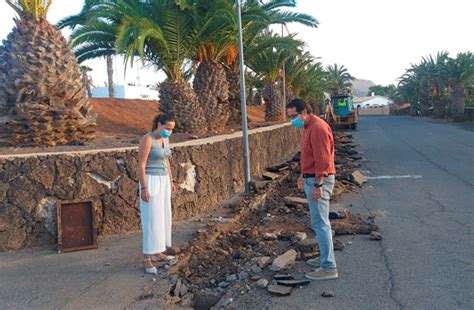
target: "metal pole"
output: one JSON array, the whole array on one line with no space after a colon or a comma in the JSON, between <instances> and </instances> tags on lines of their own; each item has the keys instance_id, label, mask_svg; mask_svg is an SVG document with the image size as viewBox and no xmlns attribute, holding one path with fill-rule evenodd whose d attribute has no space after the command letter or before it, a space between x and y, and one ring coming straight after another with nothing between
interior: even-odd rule
<instances>
[{"instance_id":1,"label":"metal pole","mask_svg":"<svg viewBox=\"0 0 474 310\"><path fill-rule=\"evenodd\" d=\"M238 31L239 59L240 65L240 88L241 96L242 118L243 145L244 151L244 166L245 188L245 193L250 193L250 174L249 151L248 141L247 122L246 97L245 82L244 59L244 55L242 39L241 2L241 0L236 0L237 9Z\"/></svg>"},{"instance_id":2,"label":"metal pole","mask_svg":"<svg viewBox=\"0 0 474 310\"><path fill-rule=\"evenodd\" d=\"M283 90L282 88L283 100L282 109L284 109L286 105L286 77L285 66L285 62L283 62L282 69L282 84ZM284 24L282 24L281 29L281 33L282 39L284 36ZM283 114L285 118L286 113L283 113Z\"/></svg>"}]
</instances>

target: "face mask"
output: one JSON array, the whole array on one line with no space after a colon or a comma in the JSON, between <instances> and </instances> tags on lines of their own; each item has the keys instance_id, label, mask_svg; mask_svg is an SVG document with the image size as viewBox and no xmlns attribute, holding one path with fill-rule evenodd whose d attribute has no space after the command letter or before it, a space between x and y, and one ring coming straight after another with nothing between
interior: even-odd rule
<instances>
[{"instance_id":1,"label":"face mask","mask_svg":"<svg viewBox=\"0 0 474 310\"><path fill-rule=\"evenodd\" d=\"M302 128L304 126L304 122L300 119L298 118L296 118L292 120L291 123L291 124L297 128Z\"/></svg>"},{"instance_id":2,"label":"face mask","mask_svg":"<svg viewBox=\"0 0 474 310\"><path fill-rule=\"evenodd\" d=\"M171 130L161 130L160 132L160 136L163 138L169 138L171 136L172 132Z\"/></svg>"}]
</instances>

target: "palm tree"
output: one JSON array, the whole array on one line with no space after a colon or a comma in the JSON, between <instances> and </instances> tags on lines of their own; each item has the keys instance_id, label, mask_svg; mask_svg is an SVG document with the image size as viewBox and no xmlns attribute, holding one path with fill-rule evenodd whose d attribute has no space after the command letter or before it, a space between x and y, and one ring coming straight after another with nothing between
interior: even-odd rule
<instances>
[{"instance_id":1,"label":"palm tree","mask_svg":"<svg viewBox=\"0 0 474 310\"><path fill-rule=\"evenodd\" d=\"M448 60L448 52L440 52L434 57L431 55L422 58L422 61L418 68L417 76L425 83L422 84L428 88L430 102L433 108L433 117L438 118L444 118L445 114L445 105L442 99L443 94L446 82L446 63Z\"/></svg>"},{"instance_id":2,"label":"palm tree","mask_svg":"<svg viewBox=\"0 0 474 310\"><path fill-rule=\"evenodd\" d=\"M319 23L317 19L307 14L288 11L283 9L296 7L296 1L292 0L270 0L265 2L258 0L248 0L243 2L242 11L242 19L243 43L246 56L245 62L248 63L248 50L255 46L255 42L261 34L267 30L270 25L297 23L313 28L317 27ZM232 112L231 119L236 122L241 122L241 115L239 65L237 58L238 53L237 38L235 36L235 42L234 46L228 49L224 62L229 89L229 99ZM267 46L278 47L280 38L276 37L270 39L266 42ZM235 19L231 27L231 33L237 36L237 21ZM235 5L235 0L232 0L233 4Z\"/></svg>"},{"instance_id":3,"label":"palm tree","mask_svg":"<svg viewBox=\"0 0 474 310\"><path fill-rule=\"evenodd\" d=\"M85 6L86 16L79 14L78 19L85 24L74 31L72 42L79 60L83 60L117 53L124 55L126 62L131 62L137 55L144 62L164 71L168 78L162 85L160 111L174 111L178 118L177 130L195 132L209 129L214 130L222 128L228 118L229 102L231 111L236 114L240 112L240 88L238 75L237 50L237 25L234 7L236 1L224 0L209 1L201 0L178 1L174 0L149 0L145 1L123 0L88 0ZM305 14L281 11L282 7L295 7L295 1L285 0L270 0L265 3L255 0L244 1L243 17L245 46L251 46L251 42L270 24L297 22L316 27L318 21ZM186 80L194 73L194 91L188 84ZM63 23L74 24L74 20L67 20ZM224 64L225 80L222 72L222 63ZM210 122L204 123L204 114Z\"/></svg>"},{"instance_id":4,"label":"palm tree","mask_svg":"<svg viewBox=\"0 0 474 310\"><path fill-rule=\"evenodd\" d=\"M263 93L266 106L266 121L281 121L285 119L285 101L282 97L281 84L281 68L285 61L296 54L301 53L301 49L304 43L294 39L294 36L286 37L282 38L270 32L259 37L255 42L254 46L248 48L247 53L247 64L250 69L265 80L265 87ZM277 47L272 46L269 42L275 42L279 42Z\"/></svg>"},{"instance_id":5,"label":"palm tree","mask_svg":"<svg viewBox=\"0 0 474 310\"><path fill-rule=\"evenodd\" d=\"M306 67L304 72L294 82L295 95L296 94L304 99L312 106L314 113L320 113L322 100L324 98L325 80L326 73L323 68L322 63L314 61ZM297 84L300 87L296 87Z\"/></svg>"},{"instance_id":6,"label":"palm tree","mask_svg":"<svg viewBox=\"0 0 474 310\"><path fill-rule=\"evenodd\" d=\"M195 54L193 58L198 65L193 82L193 88L197 95L204 112L207 117L208 127L209 131L222 131L225 127L231 115L231 109L229 101L229 89L225 70L223 64L225 57L228 52L236 43L236 39L235 35L232 31L231 25L235 19L234 9L230 1L226 0L209 1L205 0L195 0L193 10L197 35L194 44L195 48Z\"/></svg>"},{"instance_id":7,"label":"palm tree","mask_svg":"<svg viewBox=\"0 0 474 310\"><path fill-rule=\"evenodd\" d=\"M420 63L419 65L413 64L411 66L406 72L406 75L411 77L412 80L416 82L417 86L416 88L418 91L416 102L417 102L421 116L425 116L429 115L429 110L431 106L430 95L429 84L427 79L423 78L421 72L425 71L424 67L424 63Z\"/></svg>"},{"instance_id":8,"label":"palm tree","mask_svg":"<svg viewBox=\"0 0 474 310\"><path fill-rule=\"evenodd\" d=\"M191 4L185 1L159 0L137 1L131 0L97 1L88 8L90 16L85 25L74 31L72 35L72 42L81 61L93 58L110 55L114 53L124 55L125 65L132 64L135 58L139 57L143 63L151 65L165 73L167 78L160 86L161 91L159 110L163 113L174 113L177 118L177 131L198 134L206 131L206 125L202 108L195 93L187 80L190 66L190 60L194 53L194 45L196 34L195 22Z\"/></svg>"},{"instance_id":9,"label":"palm tree","mask_svg":"<svg viewBox=\"0 0 474 310\"><path fill-rule=\"evenodd\" d=\"M67 17L58 22L57 27L60 29L69 28L73 30L79 27L83 28L87 25L90 20L94 20L95 17L94 10L98 4L104 1L102 0L85 0L84 5L79 14L73 15ZM107 71L108 83L107 81L108 88L109 98L115 98L115 92L113 78L114 73L113 64L113 60L112 56L115 54L115 50L112 45L114 41L115 35L117 31L115 30L112 35L108 34L104 41L104 31L100 31L101 38L96 32L96 38L100 37L100 41L103 45L105 41L109 42L108 51L105 55ZM108 29L109 24L103 21L101 21ZM81 57L79 57L80 63L86 60ZM96 30L100 30L100 27L96 26ZM82 53L79 53L78 56L82 56Z\"/></svg>"},{"instance_id":10,"label":"palm tree","mask_svg":"<svg viewBox=\"0 0 474 310\"><path fill-rule=\"evenodd\" d=\"M326 83L327 87L332 91L332 95L336 95L340 94L344 92L350 92L352 86L352 82L355 78L351 75L350 75L348 71L343 65L339 66L336 64L332 65L329 65L326 70L327 72L326 79Z\"/></svg>"},{"instance_id":11,"label":"palm tree","mask_svg":"<svg viewBox=\"0 0 474 310\"><path fill-rule=\"evenodd\" d=\"M93 69L87 66L80 66L81 76L83 86L86 90L88 97L90 98L92 97L91 86L91 81L89 78L89 72L93 71L91 70Z\"/></svg>"},{"instance_id":12,"label":"palm tree","mask_svg":"<svg viewBox=\"0 0 474 310\"><path fill-rule=\"evenodd\" d=\"M92 106L86 95L81 79L81 73L74 54L60 32L46 20L52 0L25 0L17 1L7 0L6 2L15 10L18 16L15 20L15 26L13 30L0 48L0 102L4 102L0 107L0 115L3 120L0 124L0 144L20 146L31 145L38 146L42 145L53 146L57 144L65 144L76 141L88 141L94 138L96 115L91 113Z\"/></svg>"},{"instance_id":13,"label":"palm tree","mask_svg":"<svg viewBox=\"0 0 474 310\"><path fill-rule=\"evenodd\" d=\"M449 111L452 117L457 121L462 120L464 115L464 108L469 97L469 89L474 83L474 56L470 51L465 53L459 53L456 58L449 58L447 64L448 83L451 89L452 99L449 105Z\"/></svg>"},{"instance_id":14,"label":"palm tree","mask_svg":"<svg viewBox=\"0 0 474 310\"><path fill-rule=\"evenodd\" d=\"M412 72L407 72L401 77L400 77L397 89L397 96L400 102L411 102L411 112L410 110L411 115L418 115L418 108L420 89L420 83L416 75Z\"/></svg>"},{"instance_id":15,"label":"palm tree","mask_svg":"<svg viewBox=\"0 0 474 310\"><path fill-rule=\"evenodd\" d=\"M294 56L288 59L285 63L285 68L287 89L287 93L294 97L301 97L307 101L318 101L322 96L324 88L324 81L325 73L321 63L316 60L319 58L314 58L310 53L306 52L303 54ZM287 95L287 101L292 100Z\"/></svg>"},{"instance_id":16,"label":"palm tree","mask_svg":"<svg viewBox=\"0 0 474 310\"><path fill-rule=\"evenodd\" d=\"M112 55L107 55L106 58L107 74L108 80L108 84L107 82L108 88L109 98L113 98L115 97L115 93L113 77L114 73L113 64L113 60Z\"/></svg>"},{"instance_id":17,"label":"palm tree","mask_svg":"<svg viewBox=\"0 0 474 310\"><path fill-rule=\"evenodd\" d=\"M284 63L285 71L285 84L286 102L290 101L297 96L300 97L300 91L304 84L301 84L301 77L305 76L307 72L307 68L314 60L313 56L310 53L306 52L304 54L298 55L291 57Z\"/></svg>"}]
</instances>

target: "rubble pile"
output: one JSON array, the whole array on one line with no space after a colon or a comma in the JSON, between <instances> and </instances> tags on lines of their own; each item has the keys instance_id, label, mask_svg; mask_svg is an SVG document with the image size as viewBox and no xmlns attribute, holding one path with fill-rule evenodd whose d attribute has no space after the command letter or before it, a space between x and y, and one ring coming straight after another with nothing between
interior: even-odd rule
<instances>
[{"instance_id":1,"label":"rubble pile","mask_svg":"<svg viewBox=\"0 0 474 310\"><path fill-rule=\"evenodd\" d=\"M300 173L299 162L299 153L293 159L281 165L269 168L267 173L252 182L252 194L229 206L229 218L208 222L206 230L199 230L187 248L183 248L178 261L171 269L171 273L175 275L175 281L166 300L187 307L194 299L194 307L199 308L201 303L224 305L230 303L235 296L247 292L252 289L259 289L273 295L282 296L290 294L293 288L308 285L308 281L285 272L293 268L298 261L318 257L319 250L311 230L309 218L309 210L304 194L297 191L296 182ZM335 133L336 161L337 168L335 198L346 191L355 190L364 183L353 177L356 161L360 159L350 136L342 133ZM378 230L372 218L368 218L345 211L331 212L330 216L335 236L347 234L369 234ZM334 250L342 250L346 245L334 237Z\"/></svg>"}]
</instances>

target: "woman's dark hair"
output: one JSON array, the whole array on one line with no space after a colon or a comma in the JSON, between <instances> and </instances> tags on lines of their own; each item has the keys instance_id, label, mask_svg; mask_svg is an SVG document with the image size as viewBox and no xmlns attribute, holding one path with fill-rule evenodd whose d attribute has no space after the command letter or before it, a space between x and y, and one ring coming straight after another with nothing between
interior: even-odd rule
<instances>
[{"instance_id":1,"label":"woman's dark hair","mask_svg":"<svg viewBox=\"0 0 474 310\"><path fill-rule=\"evenodd\" d=\"M311 106L304 101L303 99L299 98L295 98L288 103L286 107L287 109L294 108L295 108L298 114L302 113L306 108L308 114L313 112Z\"/></svg>"},{"instance_id":2,"label":"woman's dark hair","mask_svg":"<svg viewBox=\"0 0 474 310\"><path fill-rule=\"evenodd\" d=\"M152 131L156 130L158 128L158 124L165 125L166 125L167 122L175 122L175 118L173 114L157 114L154 118L152 122Z\"/></svg>"}]
</instances>

